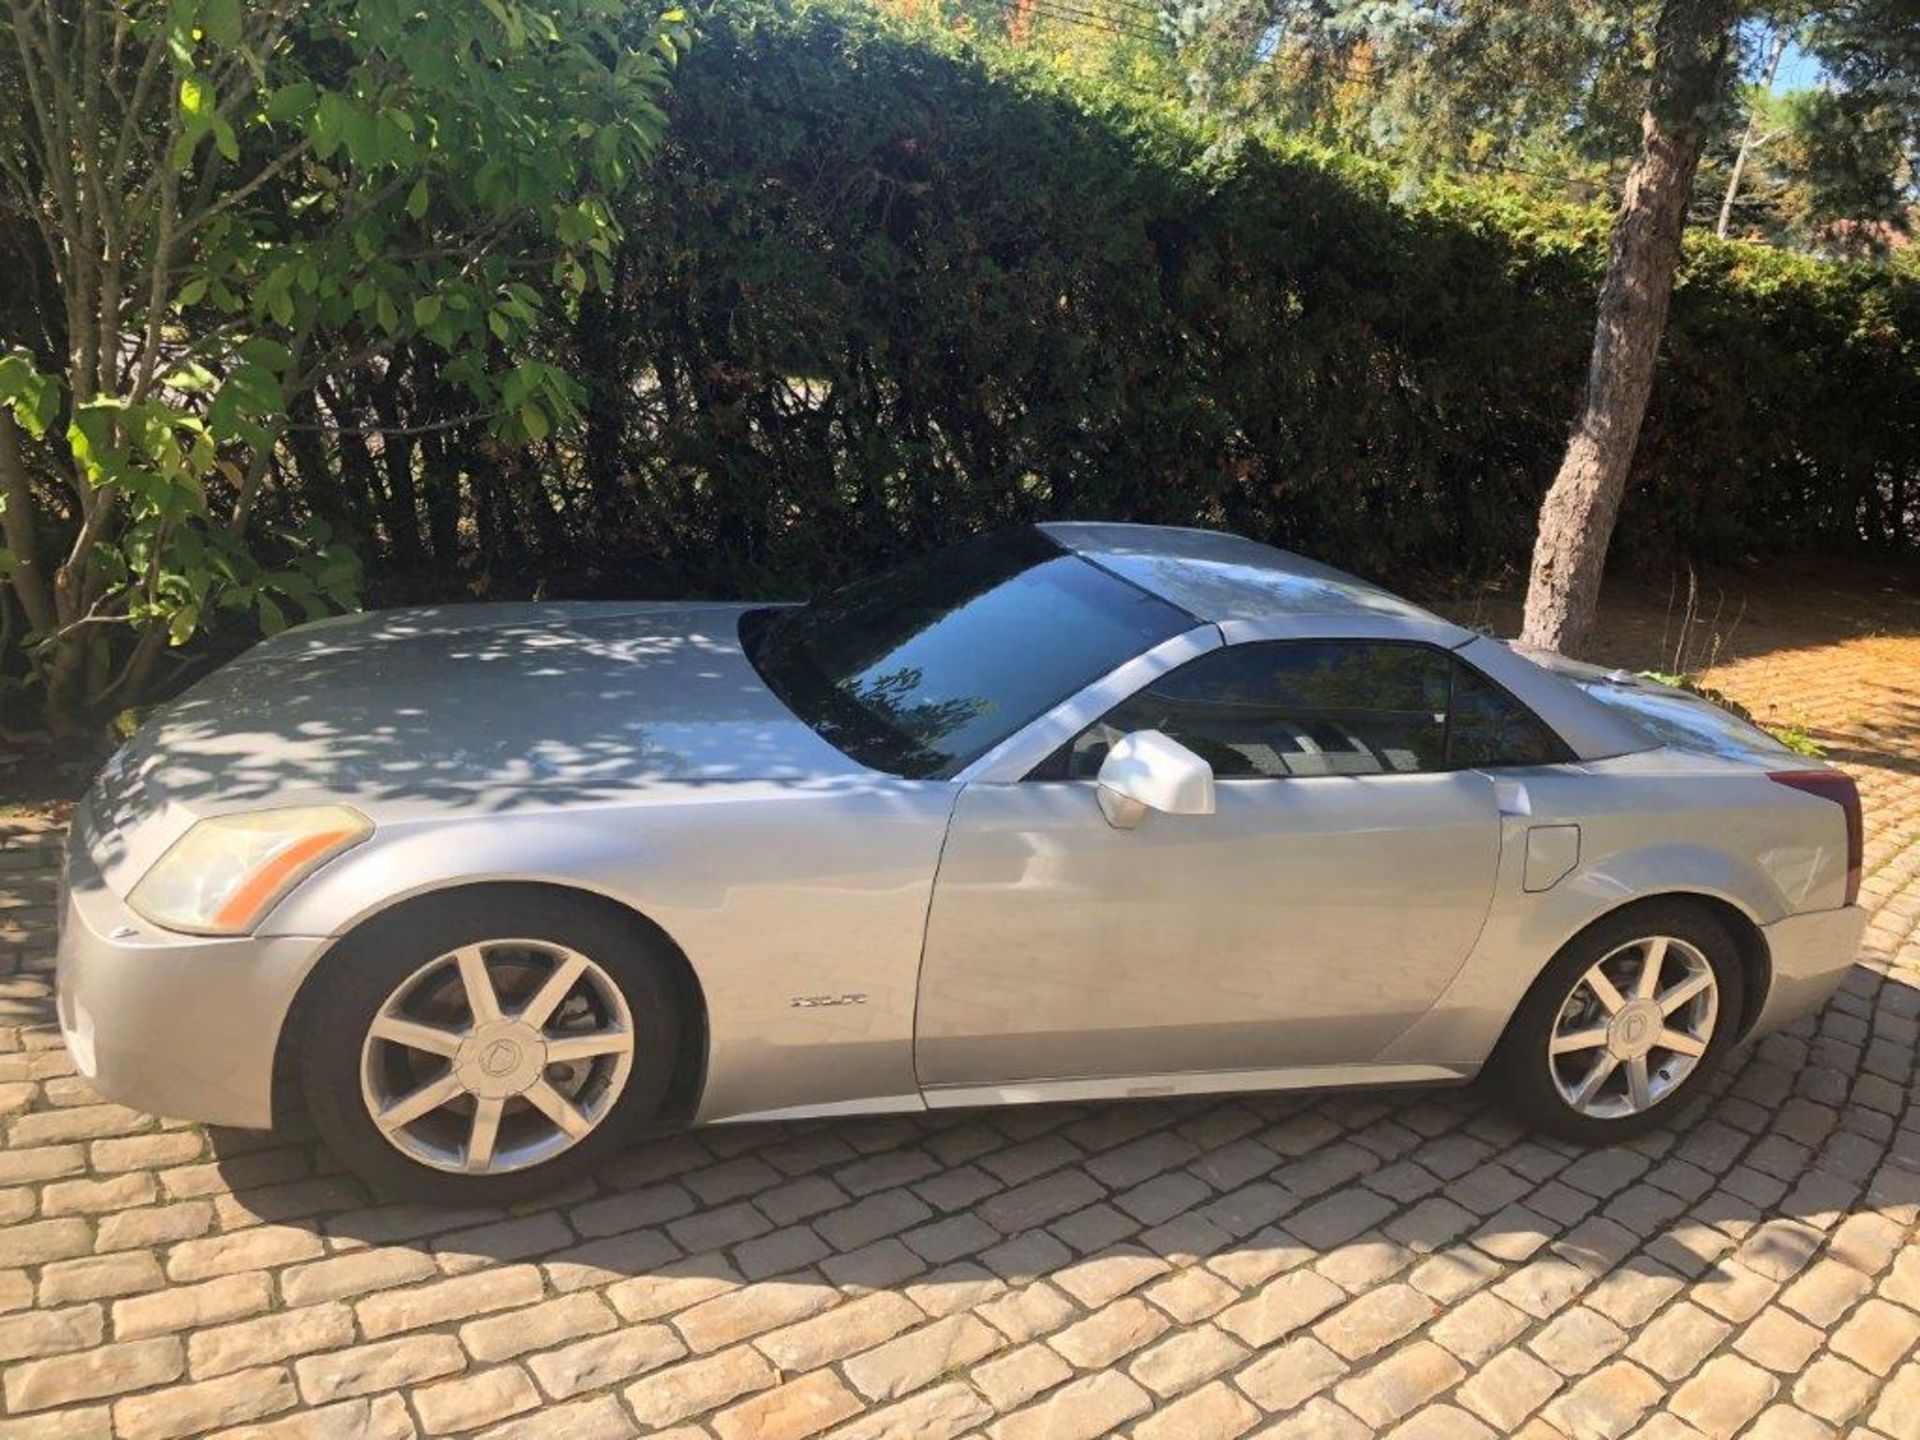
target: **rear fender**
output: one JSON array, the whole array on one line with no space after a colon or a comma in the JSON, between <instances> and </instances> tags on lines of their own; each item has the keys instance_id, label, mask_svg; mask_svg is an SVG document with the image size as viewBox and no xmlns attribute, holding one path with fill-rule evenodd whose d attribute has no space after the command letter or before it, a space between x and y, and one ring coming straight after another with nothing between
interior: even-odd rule
<instances>
[{"instance_id":1,"label":"rear fender","mask_svg":"<svg viewBox=\"0 0 1920 1440\"><path fill-rule=\"evenodd\" d=\"M1587 860L1587 838L1583 827L1583 857L1573 873L1543 893L1527 893L1523 885L1528 818L1507 818L1496 898L1477 947L1435 1006L1377 1058L1383 1063L1419 1062L1479 1066L1491 1055L1511 1016L1543 969L1567 942L1601 917L1630 904L1663 895L1703 895L1726 905L1756 925L1768 924L1791 911L1779 887L1761 866L1725 851L1699 844L1665 843L1618 850Z\"/></svg>"}]
</instances>

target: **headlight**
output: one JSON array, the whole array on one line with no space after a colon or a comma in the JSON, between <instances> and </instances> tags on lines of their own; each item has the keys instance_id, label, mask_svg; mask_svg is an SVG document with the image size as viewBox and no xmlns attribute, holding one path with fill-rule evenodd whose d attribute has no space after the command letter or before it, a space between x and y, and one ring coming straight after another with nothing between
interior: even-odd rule
<instances>
[{"instance_id":1,"label":"headlight","mask_svg":"<svg viewBox=\"0 0 1920 1440\"><path fill-rule=\"evenodd\" d=\"M247 931L284 895L322 863L370 836L373 824L358 812L345 806L317 806L230 815L201 820L169 848L132 890L127 902L145 918L168 929L207 934L235 934Z\"/></svg>"}]
</instances>

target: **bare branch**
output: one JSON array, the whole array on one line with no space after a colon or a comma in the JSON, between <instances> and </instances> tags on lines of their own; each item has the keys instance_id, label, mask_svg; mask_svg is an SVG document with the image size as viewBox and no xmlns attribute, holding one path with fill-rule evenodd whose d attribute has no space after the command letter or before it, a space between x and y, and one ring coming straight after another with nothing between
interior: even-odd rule
<instances>
[{"instance_id":1,"label":"bare branch","mask_svg":"<svg viewBox=\"0 0 1920 1440\"><path fill-rule=\"evenodd\" d=\"M266 165L247 181L221 197L217 202L204 206L184 220L176 230L175 242L183 241L200 227L249 198L262 187L311 150L311 140L303 136L298 142Z\"/></svg>"},{"instance_id":2,"label":"bare branch","mask_svg":"<svg viewBox=\"0 0 1920 1440\"><path fill-rule=\"evenodd\" d=\"M333 435L347 435L365 437L410 437L456 430L496 418L501 412L500 406L474 410L438 421L412 425L392 426L379 424L351 425L288 422L284 430Z\"/></svg>"},{"instance_id":3,"label":"bare branch","mask_svg":"<svg viewBox=\"0 0 1920 1440\"><path fill-rule=\"evenodd\" d=\"M152 85L166 51L164 26L156 26L155 32L144 55L131 97L123 106L122 120L110 172L112 183L118 185L124 177L134 139L143 135L140 122L145 113Z\"/></svg>"}]
</instances>

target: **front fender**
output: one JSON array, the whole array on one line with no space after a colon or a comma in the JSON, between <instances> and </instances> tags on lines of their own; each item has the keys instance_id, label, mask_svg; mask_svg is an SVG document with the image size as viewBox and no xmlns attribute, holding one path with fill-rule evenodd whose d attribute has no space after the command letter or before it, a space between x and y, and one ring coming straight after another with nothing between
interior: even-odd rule
<instances>
[{"instance_id":1,"label":"front fender","mask_svg":"<svg viewBox=\"0 0 1920 1440\"><path fill-rule=\"evenodd\" d=\"M562 812L424 822L382 823L367 842L343 854L293 890L262 922L257 933L341 937L382 911L416 897L458 885L504 882L546 883L590 891L632 908L643 908L632 884L636 877L660 873L661 867L648 840L633 835L616 859L604 827L585 815Z\"/></svg>"},{"instance_id":2,"label":"front fender","mask_svg":"<svg viewBox=\"0 0 1920 1440\"><path fill-rule=\"evenodd\" d=\"M702 1121L796 1105L827 1105L917 1093L912 1067L912 1018L922 940L934 873L956 787L940 782L875 781L847 785L771 782L695 787L682 796L587 808L476 812L381 821L372 840L334 861L296 889L263 923L261 934L345 935L377 913L419 895L482 882L528 882L568 887L604 897L648 918L681 948L705 997L710 1045L707 1086L697 1118ZM824 995L863 997L845 1005L794 1004Z\"/></svg>"}]
</instances>

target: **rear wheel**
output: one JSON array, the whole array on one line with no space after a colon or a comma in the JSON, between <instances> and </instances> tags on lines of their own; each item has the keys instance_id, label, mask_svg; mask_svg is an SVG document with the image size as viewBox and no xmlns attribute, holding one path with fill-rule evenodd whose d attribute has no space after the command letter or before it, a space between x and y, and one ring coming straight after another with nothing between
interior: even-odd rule
<instances>
[{"instance_id":1,"label":"rear wheel","mask_svg":"<svg viewBox=\"0 0 1920 1440\"><path fill-rule=\"evenodd\" d=\"M488 892L430 898L374 922L330 954L303 1041L302 1082L317 1129L346 1165L389 1194L453 1203L503 1203L561 1184L585 1171L653 1116L672 1076L679 1026L673 986L648 932L599 907L540 892Z\"/></svg>"},{"instance_id":2,"label":"rear wheel","mask_svg":"<svg viewBox=\"0 0 1920 1440\"><path fill-rule=\"evenodd\" d=\"M1719 920L1699 905L1677 898L1640 904L1597 923L1568 944L1551 962L1515 1013L1494 1067L1512 1104L1537 1126L1582 1143L1603 1144L1632 1138L1665 1122L1705 1084L1734 1042L1743 1008L1745 978L1737 948Z\"/></svg>"}]
</instances>

